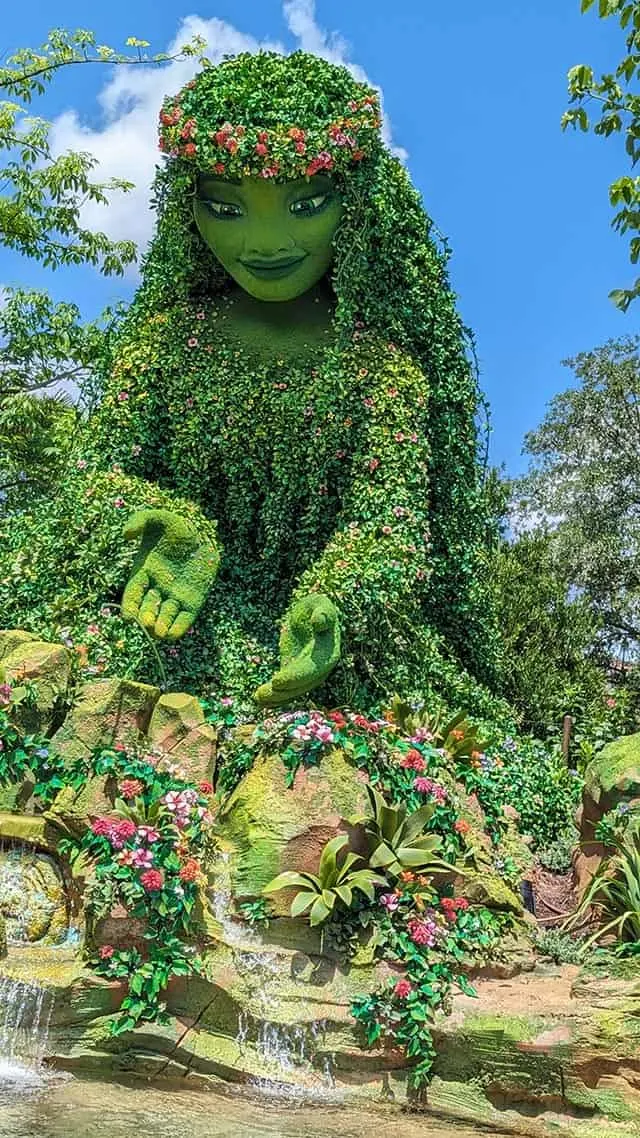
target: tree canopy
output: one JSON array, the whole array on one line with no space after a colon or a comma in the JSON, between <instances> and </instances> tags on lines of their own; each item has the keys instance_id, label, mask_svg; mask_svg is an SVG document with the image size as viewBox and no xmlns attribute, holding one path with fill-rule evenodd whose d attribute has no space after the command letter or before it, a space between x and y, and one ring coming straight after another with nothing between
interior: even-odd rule
<instances>
[{"instance_id":1,"label":"tree canopy","mask_svg":"<svg viewBox=\"0 0 640 1138\"><path fill-rule=\"evenodd\" d=\"M597 0L599 18L616 17L625 34L624 53L614 71L597 75L591 66L580 64L571 69L568 76L570 106L562 118L563 129L572 126L586 132L591 129L599 136L622 135L632 171L640 158L640 94L637 89L640 76L640 0ZM631 263L637 265L640 259L640 176L625 172L609 186L610 202L615 211L612 223L617 232L629 237L629 252ZM630 287L614 289L610 298L625 311L634 299L640 296L640 276ZM583 14L595 6L596 0L580 0Z\"/></svg>"},{"instance_id":2,"label":"tree canopy","mask_svg":"<svg viewBox=\"0 0 640 1138\"><path fill-rule=\"evenodd\" d=\"M640 640L640 336L613 341L565 362L573 369L577 383L552 399L542 424L525 438L525 449L531 457L530 471L515 484L519 503L517 512L531 522L539 522L553 529L558 556L566 562L574 587L584 592L601 619L604 637L613 653L623 644L635 650Z\"/></svg>"}]
</instances>

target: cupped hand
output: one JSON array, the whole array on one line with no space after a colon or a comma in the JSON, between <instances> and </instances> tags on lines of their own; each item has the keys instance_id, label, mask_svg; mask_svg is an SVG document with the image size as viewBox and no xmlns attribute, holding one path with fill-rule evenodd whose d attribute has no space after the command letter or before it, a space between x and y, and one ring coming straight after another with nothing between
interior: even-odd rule
<instances>
[{"instance_id":1,"label":"cupped hand","mask_svg":"<svg viewBox=\"0 0 640 1138\"><path fill-rule=\"evenodd\" d=\"M219 552L210 542L202 542L190 524L173 511L148 509L136 512L128 519L123 533L127 540L141 539L141 546L122 597L122 613L125 618L136 620L155 638L175 641L184 635L196 619L216 574L219 562Z\"/></svg>"},{"instance_id":2,"label":"cupped hand","mask_svg":"<svg viewBox=\"0 0 640 1138\"><path fill-rule=\"evenodd\" d=\"M293 700L321 685L339 661L340 655L340 630L338 609L329 598L320 594L310 594L294 605L283 622L280 640L281 666L269 682L260 686L254 694L255 701L262 706L276 706Z\"/></svg>"}]
</instances>

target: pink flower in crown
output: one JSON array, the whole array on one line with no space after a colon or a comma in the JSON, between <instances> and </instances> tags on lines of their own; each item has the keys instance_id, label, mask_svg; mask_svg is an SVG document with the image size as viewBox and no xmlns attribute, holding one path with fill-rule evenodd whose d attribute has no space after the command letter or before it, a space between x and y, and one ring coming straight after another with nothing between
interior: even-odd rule
<instances>
[{"instance_id":1,"label":"pink flower in crown","mask_svg":"<svg viewBox=\"0 0 640 1138\"><path fill-rule=\"evenodd\" d=\"M334 741L334 736L330 727L326 724L318 725L315 731L315 737L324 743L329 743Z\"/></svg>"},{"instance_id":2,"label":"pink flower in crown","mask_svg":"<svg viewBox=\"0 0 640 1138\"><path fill-rule=\"evenodd\" d=\"M312 738L312 734L308 725L302 724L293 729L292 737L300 741L308 741Z\"/></svg>"}]
</instances>

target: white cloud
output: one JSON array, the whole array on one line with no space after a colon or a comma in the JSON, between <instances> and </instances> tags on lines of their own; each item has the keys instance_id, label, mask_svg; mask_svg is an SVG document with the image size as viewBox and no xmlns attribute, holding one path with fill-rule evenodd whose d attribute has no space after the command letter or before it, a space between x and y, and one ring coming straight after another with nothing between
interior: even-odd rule
<instances>
[{"instance_id":1,"label":"white cloud","mask_svg":"<svg viewBox=\"0 0 640 1138\"><path fill-rule=\"evenodd\" d=\"M156 132L158 111L165 95L177 92L197 70L197 63L189 58L158 67L148 66L115 68L98 97L104 123L96 129L87 126L78 110L70 110L55 119L51 138L53 148L58 154L67 150L85 150L97 158L94 179L121 178L133 183L135 188L128 193L114 193L107 208L91 202L83 208L83 223L89 227L100 229L114 239L133 239L142 249L148 241L153 227L153 216L149 207L150 186L158 157ZM268 50L286 53L287 49L280 41L260 40L217 18L205 19L194 15L184 19L166 53L173 54L196 35L207 41L206 55L215 64L225 55ZM346 66L357 79L370 82L363 69L348 59L348 46L337 33L326 33L316 22L314 0L283 0L283 13L288 28L300 48ZM392 145L390 126L385 115L383 134L388 145ZM407 153L395 147L394 152L403 160Z\"/></svg>"}]
</instances>

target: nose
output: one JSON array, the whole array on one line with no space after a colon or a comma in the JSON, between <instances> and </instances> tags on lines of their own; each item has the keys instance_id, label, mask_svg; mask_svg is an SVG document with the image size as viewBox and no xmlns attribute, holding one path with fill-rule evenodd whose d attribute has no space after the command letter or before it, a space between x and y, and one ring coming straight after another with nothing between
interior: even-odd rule
<instances>
[{"instance_id":1,"label":"nose","mask_svg":"<svg viewBox=\"0 0 640 1138\"><path fill-rule=\"evenodd\" d=\"M257 221L246 235L245 250L244 256L260 258L265 260L278 259L295 249L295 241L292 235L283 228L265 219L261 222Z\"/></svg>"}]
</instances>

